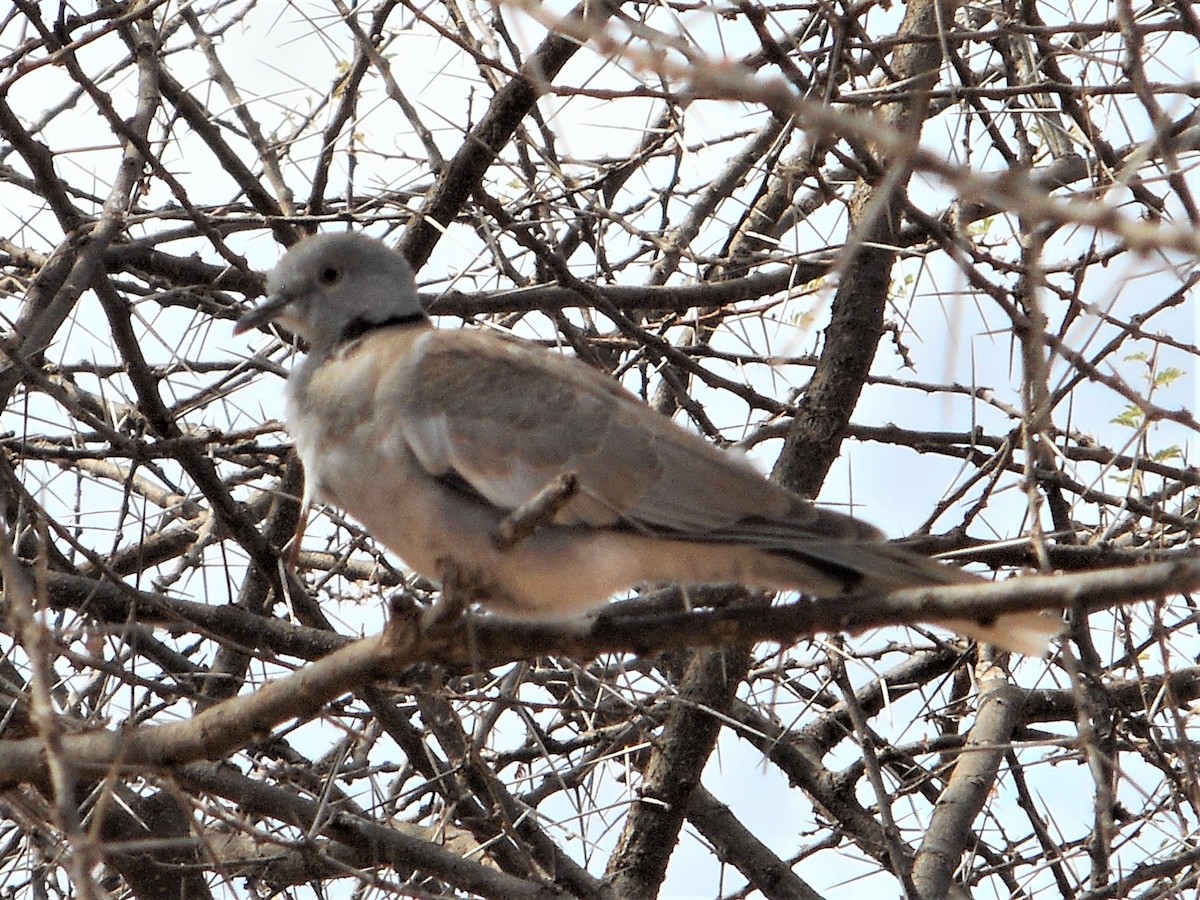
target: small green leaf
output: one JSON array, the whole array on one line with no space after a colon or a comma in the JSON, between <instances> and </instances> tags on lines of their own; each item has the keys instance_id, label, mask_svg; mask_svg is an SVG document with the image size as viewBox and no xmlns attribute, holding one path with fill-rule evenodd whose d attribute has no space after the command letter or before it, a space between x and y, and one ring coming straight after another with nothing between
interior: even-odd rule
<instances>
[{"instance_id":1,"label":"small green leaf","mask_svg":"<svg viewBox=\"0 0 1200 900\"><path fill-rule=\"evenodd\" d=\"M1141 409L1135 406L1129 406L1122 414L1110 420L1111 423L1133 428L1139 427L1144 422L1144 414Z\"/></svg>"}]
</instances>

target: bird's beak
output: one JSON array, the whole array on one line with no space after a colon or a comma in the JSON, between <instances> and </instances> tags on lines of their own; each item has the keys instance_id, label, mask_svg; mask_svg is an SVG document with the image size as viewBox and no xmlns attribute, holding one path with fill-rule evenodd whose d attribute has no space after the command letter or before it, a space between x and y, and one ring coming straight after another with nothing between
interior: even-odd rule
<instances>
[{"instance_id":1,"label":"bird's beak","mask_svg":"<svg viewBox=\"0 0 1200 900\"><path fill-rule=\"evenodd\" d=\"M268 296L261 304L253 308L241 316L234 325L233 334L239 335L249 330L265 324L280 314L293 298L284 292L274 295Z\"/></svg>"}]
</instances>

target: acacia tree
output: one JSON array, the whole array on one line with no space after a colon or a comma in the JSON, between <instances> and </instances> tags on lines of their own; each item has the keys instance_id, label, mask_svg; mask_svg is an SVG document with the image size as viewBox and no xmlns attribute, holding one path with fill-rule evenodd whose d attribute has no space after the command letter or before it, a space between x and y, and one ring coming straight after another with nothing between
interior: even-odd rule
<instances>
[{"instance_id":1,"label":"acacia tree","mask_svg":"<svg viewBox=\"0 0 1200 900\"><path fill-rule=\"evenodd\" d=\"M0 873L6 896L912 897L1193 897L1200 874L1196 698L1197 473L1187 454L1196 426L1184 388L1196 364L1190 272L1197 251L1195 66L1200 20L1191 4L891 3L586 3L578 8L461 2L110 2L91 7L17 1L0 25L0 258L5 296L0 379L4 516ZM261 271L304 232L349 227L379 235L405 252L442 327L500 327L576 354L719 445L739 444L788 488L870 519L999 583L838 601L652 586L583 623L524 626L479 614L428 623L437 587L414 577L335 508L315 510L290 565L303 476L279 420L281 380L297 349L284 336L230 337L229 323L262 289ZM1067 631L1045 659L1010 658L919 625L965 606L976 617L1038 607L1063 613Z\"/></svg>"}]
</instances>

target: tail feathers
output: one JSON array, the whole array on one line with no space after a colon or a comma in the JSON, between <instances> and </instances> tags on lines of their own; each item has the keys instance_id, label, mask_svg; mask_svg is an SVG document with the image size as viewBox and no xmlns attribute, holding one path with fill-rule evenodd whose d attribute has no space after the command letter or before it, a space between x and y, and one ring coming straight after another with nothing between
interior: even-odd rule
<instances>
[{"instance_id":1,"label":"tail feathers","mask_svg":"<svg viewBox=\"0 0 1200 900\"><path fill-rule=\"evenodd\" d=\"M964 619L936 620L933 624L947 628L976 641L989 643L1004 650L1032 656L1041 656L1045 654L1052 639L1062 633L1063 627L1061 617L1038 611L1005 614L986 624L977 621Z\"/></svg>"},{"instance_id":2,"label":"tail feathers","mask_svg":"<svg viewBox=\"0 0 1200 900\"><path fill-rule=\"evenodd\" d=\"M904 588L977 583L981 580L978 576L939 562L894 544L872 541L814 541L795 545L777 553L795 561L806 568L822 570L828 577L841 581L843 593L884 593Z\"/></svg>"},{"instance_id":3,"label":"tail feathers","mask_svg":"<svg viewBox=\"0 0 1200 900\"><path fill-rule=\"evenodd\" d=\"M843 593L886 593L900 589L947 585L965 585L984 582L980 577L891 544L870 542L842 542L832 541L807 544L788 549L783 555L793 560L807 573L817 569L832 580L840 577ZM1051 639L1063 631L1060 617L1035 611L1005 614L989 621L967 619L937 620L931 623L952 630L974 640L986 642L1005 650L1035 656L1044 655Z\"/></svg>"}]
</instances>

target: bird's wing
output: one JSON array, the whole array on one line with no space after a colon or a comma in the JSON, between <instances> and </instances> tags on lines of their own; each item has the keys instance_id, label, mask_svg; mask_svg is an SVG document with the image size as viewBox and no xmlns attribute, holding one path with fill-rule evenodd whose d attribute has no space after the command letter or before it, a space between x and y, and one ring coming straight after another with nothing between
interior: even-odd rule
<instances>
[{"instance_id":1,"label":"bird's wing","mask_svg":"<svg viewBox=\"0 0 1200 900\"><path fill-rule=\"evenodd\" d=\"M574 475L578 492L556 512L558 523L626 527L658 535L709 540L792 543L807 530L814 539L876 538L876 530L843 515L816 508L771 483L740 458L717 449L656 413L602 374L571 358L483 331L432 331L415 343L401 376L380 387L392 394L385 406L398 412L394 423L424 468L435 476L456 476L497 507L510 511L529 501L560 474Z\"/></svg>"}]
</instances>

